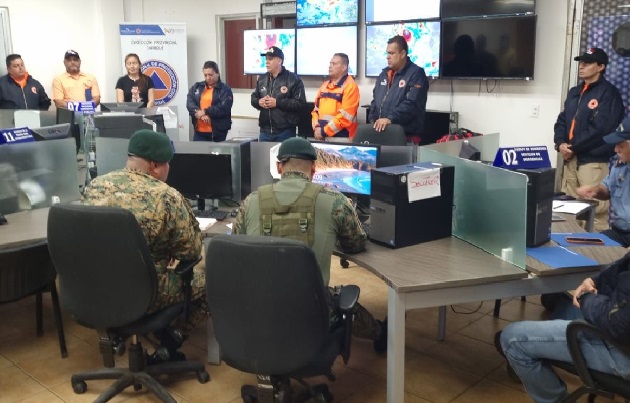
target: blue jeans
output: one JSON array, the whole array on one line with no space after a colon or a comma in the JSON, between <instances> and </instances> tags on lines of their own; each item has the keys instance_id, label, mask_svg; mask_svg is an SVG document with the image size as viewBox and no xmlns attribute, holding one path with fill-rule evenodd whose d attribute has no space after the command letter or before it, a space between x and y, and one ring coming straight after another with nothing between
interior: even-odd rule
<instances>
[{"instance_id":1,"label":"blue jeans","mask_svg":"<svg viewBox=\"0 0 630 403\"><path fill-rule=\"evenodd\" d=\"M566 340L566 328L572 319L582 318L581 312L576 308L572 310L567 306L558 307L553 311L559 314L563 312L570 318L542 321L525 321L512 323L503 330L501 336L501 345L509 363L521 380L528 394L536 403L561 402L568 394L564 381L556 375L550 364L545 360L552 360L572 362ZM627 379L630 375L630 358L614 347L609 347L599 338L589 335L581 335L580 339L581 349L584 354L587 366L597 371L619 375Z\"/></svg>"},{"instance_id":2,"label":"blue jeans","mask_svg":"<svg viewBox=\"0 0 630 403\"><path fill-rule=\"evenodd\" d=\"M296 128L289 128L291 129L286 129L279 132L273 134L266 132L261 131L259 137L259 142L281 142L287 139L292 137L296 137Z\"/></svg>"}]
</instances>

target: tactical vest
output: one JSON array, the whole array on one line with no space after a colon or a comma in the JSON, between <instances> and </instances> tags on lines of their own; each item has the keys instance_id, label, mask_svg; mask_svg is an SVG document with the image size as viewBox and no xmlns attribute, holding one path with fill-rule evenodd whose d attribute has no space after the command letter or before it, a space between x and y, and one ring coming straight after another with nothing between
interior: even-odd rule
<instances>
[{"instance_id":1,"label":"tactical vest","mask_svg":"<svg viewBox=\"0 0 630 403\"><path fill-rule=\"evenodd\" d=\"M260 227L263 236L274 236L299 240L312 247L315 240L314 232L315 228L315 204L317 196L324 186L318 184L308 183L296 201L290 205L280 205L274 195L273 190L273 185L268 185L260 187L258 191L260 215Z\"/></svg>"}]
</instances>

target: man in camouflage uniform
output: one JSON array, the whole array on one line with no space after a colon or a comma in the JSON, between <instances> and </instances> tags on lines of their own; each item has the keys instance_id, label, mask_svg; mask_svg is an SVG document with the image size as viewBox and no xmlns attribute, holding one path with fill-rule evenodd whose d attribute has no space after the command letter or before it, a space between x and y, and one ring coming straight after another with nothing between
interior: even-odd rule
<instances>
[{"instance_id":1,"label":"man in camouflage uniform","mask_svg":"<svg viewBox=\"0 0 630 403\"><path fill-rule=\"evenodd\" d=\"M126 168L95 178L86 188L81 198L84 204L125 208L134 214L145 236L157 272L159 294L150 311L155 311L184 299L181 279L169 265L174 260L192 260L200 255L202 242L200 229L188 203L179 192L165 183L169 170L169 162L173 156L173 147L167 135L149 130L139 130L133 134L129 142ZM205 271L199 266L193 270L192 293L192 300L189 319L183 326L183 333L187 333L208 317L208 310L205 294ZM169 339L169 334L156 332L156 335L169 350L175 350L182 344Z\"/></svg>"},{"instance_id":2,"label":"man in camouflage uniform","mask_svg":"<svg viewBox=\"0 0 630 403\"><path fill-rule=\"evenodd\" d=\"M314 188L315 197L309 211L314 222L313 243L309 243L314 252L323 276L324 284L329 285L331 256L336 244L342 250L348 253L356 253L364 250L367 237L361 225L351 201L340 192L311 183L315 169L316 151L308 141L299 137L293 137L282 142L278 155L277 169L282 179L272 186L274 202L278 205L284 206L302 203L302 197L309 192L309 188ZM235 220L232 231L236 234L261 235L267 232L265 223L261 221L261 209L265 210L264 194L266 190L264 185L248 196L242 203ZM374 340L374 349L379 352L386 351L386 327L383 322L378 321L361 305L357 304L353 326L353 335ZM335 292L333 288L329 288L332 296ZM262 214L262 221L265 221L265 214ZM286 237L297 239L287 234Z\"/></svg>"}]
</instances>

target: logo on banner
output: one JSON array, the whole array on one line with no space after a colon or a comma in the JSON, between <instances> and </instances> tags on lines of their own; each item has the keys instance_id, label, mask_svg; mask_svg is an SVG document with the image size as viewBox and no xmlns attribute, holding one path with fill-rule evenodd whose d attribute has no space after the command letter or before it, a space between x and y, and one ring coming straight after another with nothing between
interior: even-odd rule
<instances>
[{"instance_id":1,"label":"logo on banner","mask_svg":"<svg viewBox=\"0 0 630 403\"><path fill-rule=\"evenodd\" d=\"M159 60L148 60L142 64L142 73L148 76L152 79L154 86L155 106L167 105L176 95L179 87L179 79L174 69L166 62Z\"/></svg>"}]
</instances>

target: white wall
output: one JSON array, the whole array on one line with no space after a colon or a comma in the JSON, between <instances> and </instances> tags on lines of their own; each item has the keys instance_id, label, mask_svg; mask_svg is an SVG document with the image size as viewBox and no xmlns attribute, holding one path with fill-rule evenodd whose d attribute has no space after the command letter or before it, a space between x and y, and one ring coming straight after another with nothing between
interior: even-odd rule
<instances>
[{"instance_id":1,"label":"white wall","mask_svg":"<svg viewBox=\"0 0 630 403\"><path fill-rule=\"evenodd\" d=\"M189 84L202 79L201 67L206 60L219 60L217 26L218 16L250 15L259 12L261 0L209 0L204 2L196 0L54 0L0 0L0 6L9 6L14 52L22 54L29 72L42 83L50 96L53 77L63 71L63 55L66 49L71 48L79 52L82 59L82 69L97 76L101 88L103 102L115 100L114 84L123 71L117 25L121 22L183 22L187 24L188 42L188 64ZM451 101L451 82L447 80L435 80L431 82L427 108L437 110L449 110L452 100L453 110L459 112L460 126L484 133L501 132L501 145L546 145L552 149L553 125L562 104L562 86L567 25L567 0L538 0L537 5L538 20L536 44L535 79L531 82L517 81L498 81L493 93L486 93L486 83L491 88L495 82L482 82L480 92L478 81L453 80L454 95ZM236 90L233 114L254 116L258 113L249 104L249 90ZM361 104L369 104L375 79L363 77L364 59L360 56L358 81L361 88ZM322 79L304 78L308 100L312 100ZM359 39L359 56L364 54L365 28L360 26ZM530 117L530 111L536 104L539 108L539 118ZM334 45L330 44L331 55L335 52ZM364 110L359 119L364 120Z\"/></svg>"}]
</instances>

